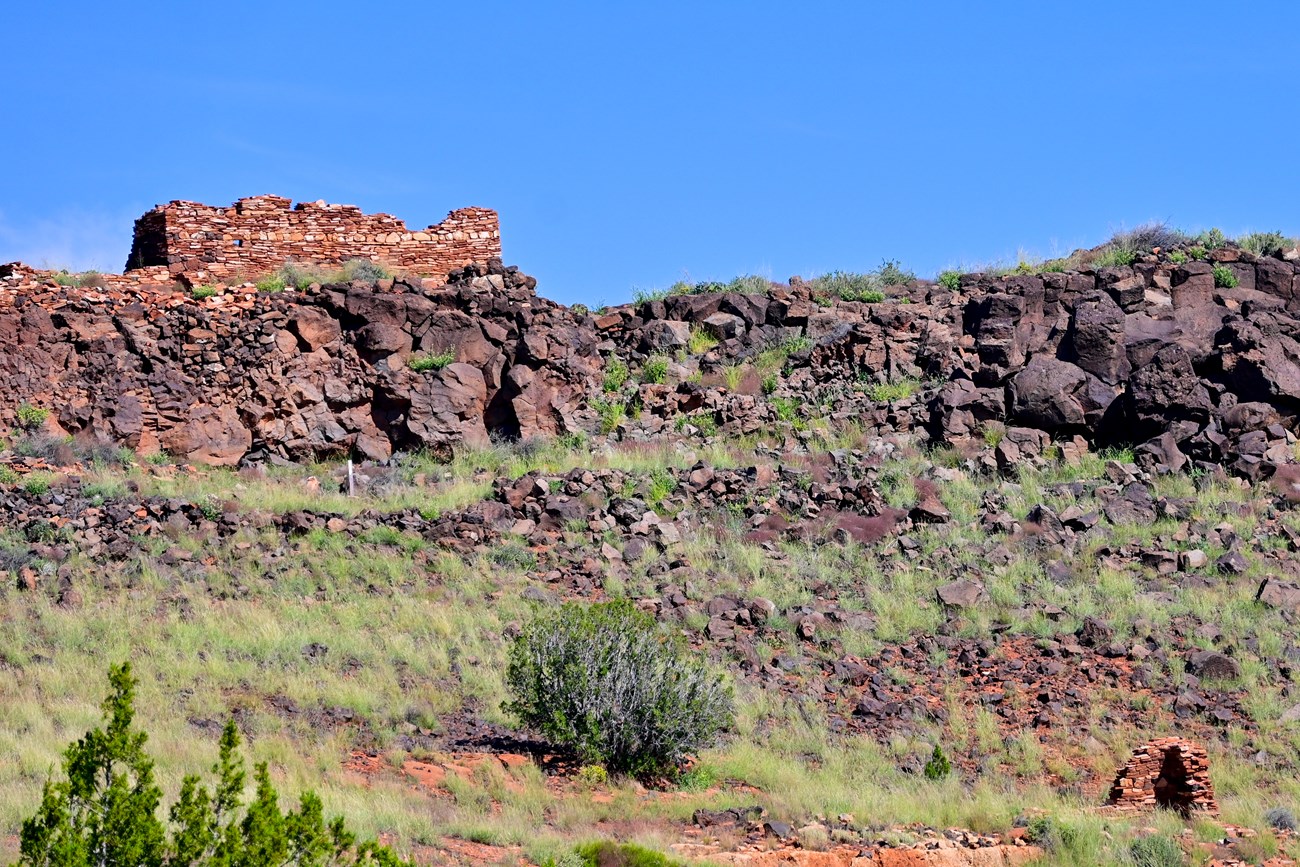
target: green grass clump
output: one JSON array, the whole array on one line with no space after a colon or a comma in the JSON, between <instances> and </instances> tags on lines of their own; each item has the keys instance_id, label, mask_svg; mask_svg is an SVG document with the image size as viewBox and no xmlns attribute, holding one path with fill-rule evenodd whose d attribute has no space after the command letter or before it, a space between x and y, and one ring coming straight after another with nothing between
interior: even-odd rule
<instances>
[{"instance_id":1,"label":"green grass clump","mask_svg":"<svg viewBox=\"0 0 1300 867\"><path fill-rule=\"evenodd\" d=\"M1219 288L1235 288L1239 282L1237 277L1233 270L1227 266L1220 264L1213 266L1213 275L1214 285Z\"/></svg>"},{"instance_id":2,"label":"green grass clump","mask_svg":"<svg viewBox=\"0 0 1300 867\"><path fill-rule=\"evenodd\" d=\"M939 274L937 281L939 284L951 291L956 291L960 286L961 272L954 270L948 270Z\"/></svg>"},{"instance_id":3,"label":"green grass clump","mask_svg":"<svg viewBox=\"0 0 1300 867\"><path fill-rule=\"evenodd\" d=\"M1092 264L1096 267L1122 267L1131 265L1136 259L1136 251L1120 248L1113 248L1104 251L1095 258Z\"/></svg>"},{"instance_id":4,"label":"green grass clump","mask_svg":"<svg viewBox=\"0 0 1300 867\"><path fill-rule=\"evenodd\" d=\"M630 370L627 364L617 357L612 357L607 364L603 384L603 390L607 393L618 393L630 379Z\"/></svg>"},{"instance_id":5,"label":"green grass clump","mask_svg":"<svg viewBox=\"0 0 1300 867\"><path fill-rule=\"evenodd\" d=\"M197 300L202 300L210 298L217 295L218 287L212 284L206 284L194 287L191 291L191 296Z\"/></svg>"},{"instance_id":6,"label":"green grass clump","mask_svg":"<svg viewBox=\"0 0 1300 867\"><path fill-rule=\"evenodd\" d=\"M1129 848L1135 867L1181 867L1184 863L1184 852L1175 840L1162 834L1154 834L1133 840Z\"/></svg>"},{"instance_id":7,"label":"green grass clump","mask_svg":"<svg viewBox=\"0 0 1300 867\"><path fill-rule=\"evenodd\" d=\"M455 362L455 351L449 349L437 354L427 353L421 353L413 354L408 360L408 367L416 372L438 371Z\"/></svg>"},{"instance_id":8,"label":"green grass clump","mask_svg":"<svg viewBox=\"0 0 1300 867\"><path fill-rule=\"evenodd\" d=\"M261 293L272 294L282 292L286 287L286 282L284 277L279 274L274 274L264 278L256 283L256 290Z\"/></svg>"},{"instance_id":9,"label":"green grass clump","mask_svg":"<svg viewBox=\"0 0 1300 867\"><path fill-rule=\"evenodd\" d=\"M668 359L658 356L649 358L643 367L643 378L646 383L659 384L665 382L669 363Z\"/></svg>"},{"instance_id":10,"label":"green grass clump","mask_svg":"<svg viewBox=\"0 0 1300 867\"><path fill-rule=\"evenodd\" d=\"M591 407L596 410L599 418L599 429L601 434L608 434L614 432L627 417L627 411L626 404L619 400L592 399L590 403Z\"/></svg>"},{"instance_id":11,"label":"green grass clump","mask_svg":"<svg viewBox=\"0 0 1300 867\"><path fill-rule=\"evenodd\" d=\"M709 351L718 345L718 339L701 328L693 326L689 338L688 349L691 355L701 355Z\"/></svg>"},{"instance_id":12,"label":"green grass clump","mask_svg":"<svg viewBox=\"0 0 1300 867\"><path fill-rule=\"evenodd\" d=\"M633 293L633 303L638 306L644 304L665 299L671 294L673 294L672 289L644 289L634 288Z\"/></svg>"},{"instance_id":13,"label":"green grass clump","mask_svg":"<svg viewBox=\"0 0 1300 867\"><path fill-rule=\"evenodd\" d=\"M22 484L23 490L30 495L35 496L42 496L50 490L52 483L52 477L46 473L30 473L23 479Z\"/></svg>"},{"instance_id":14,"label":"green grass clump","mask_svg":"<svg viewBox=\"0 0 1300 867\"><path fill-rule=\"evenodd\" d=\"M892 402L902 400L911 397L921 389L921 383L918 379L905 378L891 382L871 384L867 389L867 395L875 402Z\"/></svg>"}]
</instances>

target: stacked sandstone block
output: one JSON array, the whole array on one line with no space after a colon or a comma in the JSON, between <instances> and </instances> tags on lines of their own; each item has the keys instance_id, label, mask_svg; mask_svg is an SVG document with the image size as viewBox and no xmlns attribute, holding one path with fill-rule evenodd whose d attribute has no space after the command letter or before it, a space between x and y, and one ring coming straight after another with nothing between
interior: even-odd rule
<instances>
[{"instance_id":1,"label":"stacked sandstone block","mask_svg":"<svg viewBox=\"0 0 1300 867\"><path fill-rule=\"evenodd\" d=\"M1208 758L1204 748L1183 738L1168 737L1152 741L1136 749L1127 763L1119 772L1110 792L1107 806L1121 811L1132 812L1152 810L1159 806L1156 794L1156 784L1164 768L1167 754L1173 751L1187 778L1179 783L1179 790L1187 800L1186 809L1190 812L1216 815L1218 811L1208 770Z\"/></svg>"},{"instance_id":2,"label":"stacked sandstone block","mask_svg":"<svg viewBox=\"0 0 1300 867\"><path fill-rule=\"evenodd\" d=\"M154 208L136 221L133 247L126 267L167 266L172 274L193 283L224 281L236 277L253 278L273 271L288 262L331 267L352 259L369 259L400 270L441 278L451 270L502 256L497 212L482 208L468 208L452 211L442 223L412 232L401 219L385 214L365 214L356 206L306 202L293 206L288 198L267 195L241 199L226 209L178 200Z\"/></svg>"}]
</instances>

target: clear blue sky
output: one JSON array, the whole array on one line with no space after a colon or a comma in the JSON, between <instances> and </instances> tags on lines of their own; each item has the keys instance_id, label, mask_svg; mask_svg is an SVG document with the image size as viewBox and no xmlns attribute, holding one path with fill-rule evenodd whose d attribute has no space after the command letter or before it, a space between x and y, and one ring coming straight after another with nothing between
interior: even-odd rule
<instances>
[{"instance_id":1,"label":"clear blue sky","mask_svg":"<svg viewBox=\"0 0 1300 867\"><path fill-rule=\"evenodd\" d=\"M52 0L10 8L1 54L0 257L62 267L121 270L135 216L157 203L180 197L221 204L261 192L355 204L424 226L456 207L481 204L501 211L506 259L539 277L543 294L565 302L618 303L640 288L754 272L779 279L834 269L866 270L891 257L920 272L1096 245L1116 229L1163 218L1181 227L1300 231L1300 3L1287 2L788 2L525 3L65 2Z\"/></svg>"}]
</instances>

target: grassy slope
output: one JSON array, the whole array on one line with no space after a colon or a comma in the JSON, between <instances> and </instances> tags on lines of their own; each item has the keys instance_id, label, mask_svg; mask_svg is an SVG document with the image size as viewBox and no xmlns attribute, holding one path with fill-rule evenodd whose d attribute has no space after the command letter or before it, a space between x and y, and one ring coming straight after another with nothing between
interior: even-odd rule
<instances>
[{"instance_id":1,"label":"grassy slope","mask_svg":"<svg viewBox=\"0 0 1300 867\"><path fill-rule=\"evenodd\" d=\"M948 725L885 741L831 735L817 705L741 685L739 723L729 740L701 756L696 789L671 798L648 795L632 782L615 781L605 798L553 784L534 767L510 771L490 766L464 780L449 777L450 797L432 798L393 775L365 783L342 765L357 744L375 747L395 769L406 757L401 738L467 709L504 724L501 675L507 627L530 616L520 591L536 581L522 563L484 553L464 559L430 548L420 538L381 530L359 543L318 532L281 548L272 536L209 545L183 539L159 543L156 553L178 543L219 564L208 575L147 556L104 573L92 563L71 561L84 604L72 611L6 583L0 598L0 752L17 760L0 762L0 836L14 834L64 745L95 721L107 662L131 658L141 678L140 710L162 778L173 792L182 774L206 768L215 758L216 730L193 725L238 712L256 760L270 760L283 792L311 786L364 833L392 833L401 844L435 844L443 834L521 846L535 859L612 828L660 847L680 837L658 819L685 820L696 807L763 802L773 814L798 819L852 813L860 822L925 824L1004 832L1024 811L1045 810L1085 830L1061 863L1105 863L1103 827L1124 828L1126 822L1093 814L1096 791L1070 783L1107 779L1129 749L1147 735L1108 722L1099 704L1089 731L1055 731L1046 745L1030 732L1008 735L987 711L966 705L953 687ZM1143 622L1158 632L1182 614L1215 623L1238 648L1257 639L1260 653L1243 655L1243 681L1253 730L1231 729L1209 747L1225 820L1261 829L1263 851L1274 845L1262 819L1266 808L1300 801L1293 757L1300 742L1294 727L1279 722L1289 684L1254 661L1295 641L1295 629L1252 601L1262 562L1235 580L1211 574L1210 588L1182 591L1148 569L1095 568L1098 547L1134 544L1178 548L1171 523L1114 528L1078 554L1079 579L1065 587L1047 580L1036 557L1014 546L1012 564L986 574L992 604L966 619L965 633L986 636L995 617L1013 618L1013 631L1041 637L1072 632L1085 614L1103 615L1123 637ZM953 523L916 530L921 556L901 557L892 541L878 548L786 543L779 558L741 541L737 516L721 514L685 541L700 599L731 590L770 597L781 607L810 600L819 580L840 588L842 604L875 614L875 631L841 635L846 651L864 654L940 624L932 593L963 562L977 562L986 536L974 523L983 492L995 487L1007 496L1006 511L1021 518L1035 503L1069 505L1054 484L1102 475L1103 461L1093 456L1079 466L1026 471L1012 484L971 475L942 487ZM451 466L411 465L439 481L433 487L400 486L379 497L359 499L312 493L297 473L258 478L223 472L159 479L135 469L130 477L146 491L280 512L305 507L351 514L365 508L447 510L483 497L493 476L590 464L591 453L553 448L526 455L501 448L466 456ZM1198 487L1185 477L1161 480L1163 494L1196 498L1196 516L1210 526L1226 521L1249 539L1267 503L1232 483ZM932 783L898 771L899 758L925 752L936 742L984 757L984 773ZM665 448L615 451L595 460L648 476L666 463L689 467L701 454ZM898 457L880 473L890 501L906 507L916 495L909 481L927 462L956 463L942 453ZM1069 613L1062 622L1013 615L1026 602L1054 602ZM753 461L749 443L703 455L714 465ZM619 591L635 597L655 589L642 562ZM764 640L765 653L799 646L789 627ZM312 709L350 710L354 720L319 722ZM1156 586L1173 594L1173 602L1157 604L1141 594ZM102 469L96 479L111 494L121 474ZM329 646L322 658L303 654L313 642ZM0 843L0 862L13 855L12 839ZM1113 695L1111 702L1142 701L1140 696ZM737 780L759 788L761 796L736 787ZM1262 765L1250 759L1261 748L1269 754ZM1160 816L1169 831L1182 823Z\"/></svg>"}]
</instances>

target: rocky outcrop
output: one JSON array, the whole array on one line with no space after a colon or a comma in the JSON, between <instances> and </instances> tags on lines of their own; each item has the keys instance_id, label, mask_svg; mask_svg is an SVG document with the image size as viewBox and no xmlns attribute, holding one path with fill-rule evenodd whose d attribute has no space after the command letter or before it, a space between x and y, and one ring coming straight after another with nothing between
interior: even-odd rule
<instances>
[{"instance_id":1,"label":"rocky outcrop","mask_svg":"<svg viewBox=\"0 0 1300 867\"><path fill-rule=\"evenodd\" d=\"M352 455L379 461L402 449L450 450L461 444L572 433L632 438L797 432L799 419L853 420L872 434L912 431L957 448L997 440L997 466L1009 468L1055 441L1134 446L1142 465L1163 470L1222 466L1249 478L1263 477L1290 460L1300 399L1300 275L1294 262L1234 250L1214 252L1230 265L1238 286L1217 289L1210 264L1152 254L1127 267L1012 276L966 274L955 287L920 281L892 287L879 304L827 298L796 278L761 295L721 291L680 295L588 313L539 298L534 280L495 260L449 273L447 281L415 279L318 287L266 296L235 287L203 301L170 291L151 270L108 280L107 288L65 288L22 266L7 266L0 289L0 418L11 422L21 401L52 409L53 431L216 464ZM615 356L632 367L632 379L611 389L604 372ZM760 375L753 363L779 350L780 372ZM896 396L884 386L914 381L920 389ZM654 358L669 375L636 376Z\"/></svg>"},{"instance_id":2,"label":"rocky outcrop","mask_svg":"<svg viewBox=\"0 0 1300 867\"><path fill-rule=\"evenodd\" d=\"M582 327L561 307L536 297L534 280L496 262L456 271L450 284L429 289L422 280L317 287L309 293L247 294L238 306L180 300L168 305L138 303L120 293L87 293L77 290L17 291L0 313L0 380L10 425L21 402L50 409L50 431L214 465L261 459L298 461L333 456L385 460L397 449L449 450L456 444L486 444L490 431L516 437L560 432L601 365L591 329Z\"/></svg>"}]
</instances>

